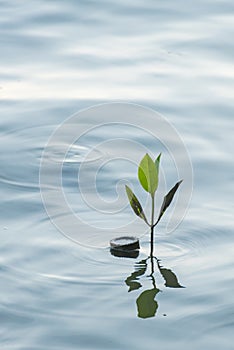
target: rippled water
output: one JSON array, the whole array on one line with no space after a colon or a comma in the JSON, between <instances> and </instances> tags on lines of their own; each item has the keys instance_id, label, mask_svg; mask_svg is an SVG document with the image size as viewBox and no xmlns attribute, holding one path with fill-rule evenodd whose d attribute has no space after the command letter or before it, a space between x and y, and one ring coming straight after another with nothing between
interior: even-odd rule
<instances>
[{"instance_id":1,"label":"rippled water","mask_svg":"<svg viewBox=\"0 0 234 350\"><path fill-rule=\"evenodd\" d=\"M0 66L0 116L0 185L1 195L0 228L1 241L0 248L0 321L1 349L150 349L231 349L233 341L233 243L233 183L234 177L233 150L233 32L234 6L231 1L199 1L192 3L182 1L118 1L55 1L0 1ZM156 154L163 150L162 165L163 172L161 194L166 186L173 185L177 178L175 166L165 145L141 130L136 130L134 126L108 125L92 129L102 116L91 114L77 126L77 134L84 126L90 129L79 141L69 144L67 134L50 148L45 161L54 166L47 168L48 182L45 192L50 194L49 209L55 208L57 216L48 218L40 192L40 166L44 150L52 134L69 117L80 110L112 101L132 102L156 110L177 130L191 158L194 176L192 199L184 220L171 234L167 232L166 227L171 211L163 219L156 231L155 255L159 260L149 260L149 239L143 224L134 218L125 198L122 179L131 183L139 194L136 179L136 165L144 148ZM110 254L108 242L117 232L135 234L141 237L141 249L138 258L119 258ZM64 210L53 195L57 190L53 183L55 166L62 167L62 189L71 209L81 220L76 232L71 235L72 215ZM62 234L52 221L58 224L66 221L69 231ZM92 189L93 173L98 195ZM149 303L149 312L142 310L144 303ZM147 205L147 198L141 192L141 200ZM149 277L154 267L154 278ZM173 143L170 133L167 141Z\"/></svg>"}]
</instances>

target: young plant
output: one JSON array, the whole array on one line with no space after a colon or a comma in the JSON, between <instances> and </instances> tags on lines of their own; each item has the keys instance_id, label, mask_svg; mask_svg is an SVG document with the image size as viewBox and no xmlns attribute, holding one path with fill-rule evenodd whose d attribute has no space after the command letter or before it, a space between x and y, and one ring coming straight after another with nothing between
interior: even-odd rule
<instances>
[{"instance_id":1,"label":"young plant","mask_svg":"<svg viewBox=\"0 0 234 350\"><path fill-rule=\"evenodd\" d=\"M144 190L150 194L151 198L152 207L151 212L151 217L150 221L148 221L145 214L139 201L135 195L130 188L126 184L126 192L131 206L135 214L141 218L151 229L151 253L153 253L153 236L154 228L158 223L162 217L164 213L169 206L174 196L174 195L182 181L177 182L173 188L165 196L156 222L154 218L155 210L155 194L158 187L159 169L161 154L161 152L155 161L147 154L143 157L140 163L138 169L138 178L140 183Z\"/></svg>"}]
</instances>

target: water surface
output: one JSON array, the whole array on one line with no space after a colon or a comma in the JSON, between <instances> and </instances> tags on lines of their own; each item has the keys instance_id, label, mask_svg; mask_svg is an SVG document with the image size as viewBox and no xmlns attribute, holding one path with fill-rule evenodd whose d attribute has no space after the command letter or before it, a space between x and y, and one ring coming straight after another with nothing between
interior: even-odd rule
<instances>
[{"instance_id":1,"label":"water surface","mask_svg":"<svg viewBox=\"0 0 234 350\"><path fill-rule=\"evenodd\" d=\"M0 181L1 199L0 222L0 270L1 282L0 295L1 349L83 349L154 349L158 347L170 349L230 349L233 342L233 190L234 170L232 150L233 142L233 6L231 1L199 1L189 4L183 0L162 2L156 1L98 1L39 1L29 2L11 0L1 1L0 36L0 92L1 102L0 133ZM60 233L47 216L40 194L39 171L42 154L52 132L71 115L84 108L112 101L137 103L157 110L177 129L190 155L194 173L193 196L185 219L173 233L167 235L166 226L170 212L162 221L156 232L155 256L160 260L160 269L154 259L155 279L150 278L149 239L147 234L141 236L141 249L138 258L119 258L110 254L108 246L108 226L131 223L131 235L137 232L145 233L145 227L138 221L133 221L133 214L128 206L118 215L118 193L123 196L121 178L128 179L138 191L136 179L136 164L122 160L107 163L100 171L97 178L97 187L101 200L107 201L110 213L114 207L115 214L102 213L81 200L77 179L79 167L84 158L97 142L104 142L116 136L120 129L108 128L93 131L70 150L65 161L61 156L59 143L54 150L55 162L63 162L63 185L68 201L84 220L89 220L94 228L106 226L103 236L96 236L93 227L82 232L82 237L92 237L96 244L77 244ZM95 159L110 160L107 146L104 153L95 150L86 166L87 178L82 179L82 191L92 205L93 194L88 179L95 167ZM125 137L146 147L157 154L161 151L160 144L130 129L125 131ZM177 180L166 150L161 164L169 186ZM151 317L144 317L140 309L145 291L149 291L146 300L155 300ZM169 270L175 275L179 284L185 288L166 286L165 275ZM137 159L139 149L132 146L129 153ZM127 150L118 143L118 151L123 153ZM145 193L139 192L142 202L146 201ZM95 119L89 118L86 124L92 126Z\"/></svg>"}]
</instances>

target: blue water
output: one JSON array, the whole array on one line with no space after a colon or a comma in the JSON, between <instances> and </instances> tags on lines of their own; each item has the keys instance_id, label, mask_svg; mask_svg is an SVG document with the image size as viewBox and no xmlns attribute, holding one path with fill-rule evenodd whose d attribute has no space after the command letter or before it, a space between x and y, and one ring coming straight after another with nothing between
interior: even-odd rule
<instances>
[{"instance_id":1,"label":"blue water","mask_svg":"<svg viewBox=\"0 0 234 350\"><path fill-rule=\"evenodd\" d=\"M233 265L234 261L233 188L234 173L233 152L233 113L234 103L233 30L234 6L231 1L125 1L32 1L0 0L0 187L1 199L0 222L0 339L1 349L39 350L50 349L164 349L231 349L233 342ZM176 182L178 175L167 145L172 145L179 161L182 156L171 134L166 135L166 144L134 125L111 124L94 128L104 118L99 106L84 114L77 124L62 135L49 151L45 164L48 183L40 183L41 162L49 139L56 129L81 110L113 101L123 103L126 113L126 121L137 116L133 111L143 110L146 116L150 108L160 113L168 124L176 129L191 159L194 181L189 183L189 169L176 169L183 173L184 182L181 186L181 198L191 189L193 193L184 218L178 227L171 232L166 229L174 208L170 208L155 232L155 256L160 259L161 271L154 260L154 280L150 277L151 269L150 259L142 263L149 256L149 237L143 222L136 220L126 201L122 180L130 182L142 202L148 207L146 194L141 191L137 183L137 163L146 149L155 155L162 151L162 171L159 204L165 189ZM123 233L140 236L141 249L138 258L119 258L111 255L108 246L110 239ZM143 317L139 309L140 297L145 290L155 294L151 309L156 308L151 317ZM62 188L71 212L65 210L56 196L61 184L55 184L55 170L62 166ZM174 273L181 288L166 286L162 268ZM63 154L72 133L79 135L83 129L89 130ZM110 107L110 122L117 122L116 104ZM48 196L48 208L55 214L49 217L43 202L43 193ZM147 263L147 270L144 274L137 275L137 271ZM80 219L73 226L73 212ZM152 130L157 128L156 119L151 124ZM66 222L65 233L60 227Z\"/></svg>"}]
</instances>

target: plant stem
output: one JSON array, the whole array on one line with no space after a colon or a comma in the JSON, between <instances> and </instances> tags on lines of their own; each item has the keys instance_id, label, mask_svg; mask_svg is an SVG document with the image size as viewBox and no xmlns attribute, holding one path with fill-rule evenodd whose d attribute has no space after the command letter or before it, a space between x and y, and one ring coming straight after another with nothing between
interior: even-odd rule
<instances>
[{"instance_id":1,"label":"plant stem","mask_svg":"<svg viewBox=\"0 0 234 350\"><path fill-rule=\"evenodd\" d=\"M151 226L151 242L149 243L151 243L150 247L151 245L150 253L150 257L153 257L154 241L154 228L155 227Z\"/></svg>"},{"instance_id":2,"label":"plant stem","mask_svg":"<svg viewBox=\"0 0 234 350\"><path fill-rule=\"evenodd\" d=\"M153 256L154 240L154 213L155 199L154 194L151 195L152 201L152 206L151 221L151 250L150 255Z\"/></svg>"},{"instance_id":3,"label":"plant stem","mask_svg":"<svg viewBox=\"0 0 234 350\"><path fill-rule=\"evenodd\" d=\"M152 206L151 221L151 228L154 224L154 213L155 199L154 194L151 195L152 202Z\"/></svg>"}]
</instances>

